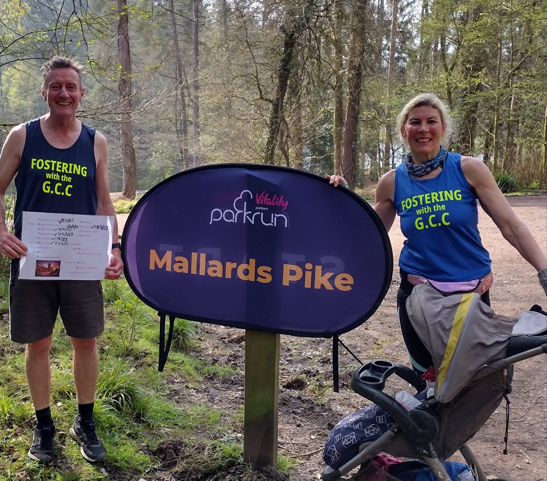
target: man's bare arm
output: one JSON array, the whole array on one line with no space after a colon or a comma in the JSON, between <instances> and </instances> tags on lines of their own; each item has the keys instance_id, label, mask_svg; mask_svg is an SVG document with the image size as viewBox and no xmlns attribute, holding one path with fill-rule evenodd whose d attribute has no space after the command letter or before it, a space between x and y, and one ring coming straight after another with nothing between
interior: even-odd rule
<instances>
[{"instance_id":1,"label":"man's bare arm","mask_svg":"<svg viewBox=\"0 0 547 481\"><path fill-rule=\"evenodd\" d=\"M27 247L12 233L8 232L6 224L5 195L8 187L18 170L20 165L20 161L26 138L26 128L25 124L21 124L9 132L0 155L0 252L8 257L12 259L26 255Z\"/></svg>"},{"instance_id":2,"label":"man's bare arm","mask_svg":"<svg viewBox=\"0 0 547 481\"><path fill-rule=\"evenodd\" d=\"M112 243L118 243L118 227L114 205L111 199L109 190L108 169L108 151L106 139L100 132L96 132L95 137L95 155L97 164L96 179L96 187L98 199L97 215L103 215L114 216L114 223L112 235ZM105 279L118 279L122 273L123 267L123 262L121 256L121 252L119 248L112 249L112 254L109 266L105 269Z\"/></svg>"}]
</instances>

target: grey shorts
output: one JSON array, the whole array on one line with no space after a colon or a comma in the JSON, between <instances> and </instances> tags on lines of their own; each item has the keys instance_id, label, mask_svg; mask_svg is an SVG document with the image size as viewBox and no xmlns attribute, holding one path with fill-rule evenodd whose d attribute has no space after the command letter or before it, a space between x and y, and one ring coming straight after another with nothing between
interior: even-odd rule
<instances>
[{"instance_id":1,"label":"grey shorts","mask_svg":"<svg viewBox=\"0 0 547 481\"><path fill-rule=\"evenodd\" d=\"M57 315L59 312L68 336L82 339L95 338L104 331L104 310L102 286L100 281L79 281L53 280L39 281L18 279L18 262L12 263L10 289L10 329L12 341L19 343L31 343L46 338L52 334Z\"/></svg>"}]
</instances>

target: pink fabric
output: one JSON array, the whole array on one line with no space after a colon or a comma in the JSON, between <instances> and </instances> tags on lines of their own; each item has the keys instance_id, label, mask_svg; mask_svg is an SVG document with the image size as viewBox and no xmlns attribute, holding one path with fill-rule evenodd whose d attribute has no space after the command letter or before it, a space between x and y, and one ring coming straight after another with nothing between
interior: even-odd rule
<instances>
[{"instance_id":1,"label":"pink fabric","mask_svg":"<svg viewBox=\"0 0 547 481\"><path fill-rule=\"evenodd\" d=\"M441 291L448 293L466 291L472 291L476 292L480 295L484 294L485 292L489 290L493 283L493 273L491 272L482 278L464 282L440 282L431 280L424 277L412 274L408 274L407 278L410 283L414 285L425 284L429 282L432 286Z\"/></svg>"}]
</instances>

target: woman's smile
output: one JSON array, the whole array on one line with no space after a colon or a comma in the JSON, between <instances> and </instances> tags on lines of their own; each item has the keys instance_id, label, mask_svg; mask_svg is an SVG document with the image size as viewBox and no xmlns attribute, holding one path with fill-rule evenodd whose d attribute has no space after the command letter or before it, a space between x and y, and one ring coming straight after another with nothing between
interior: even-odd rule
<instances>
[{"instance_id":1,"label":"woman's smile","mask_svg":"<svg viewBox=\"0 0 547 481\"><path fill-rule=\"evenodd\" d=\"M401 132L403 137L408 142L413 160L417 164L421 164L433 158L439 153L441 144L441 139L446 131L446 127L441 120L441 116L438 110L429 106L421 106L411 110Z\"/></svg>"}]
</instances>

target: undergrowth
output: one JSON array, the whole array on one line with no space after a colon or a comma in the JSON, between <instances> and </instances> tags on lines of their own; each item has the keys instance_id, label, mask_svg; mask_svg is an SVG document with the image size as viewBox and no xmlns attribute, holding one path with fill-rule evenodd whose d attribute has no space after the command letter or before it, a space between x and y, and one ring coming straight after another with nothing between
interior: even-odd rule
<instances>
[{"instance_id":1,"label":"undergrowth","mask_svg":"<svg viewBox=\"0 0 547 481\"><path fill-rule=\"evenodd\" d=\"M103 282L105 309L105 331L98 339L100 369L94 413L98 432L106 447L107 460L96 466L84 461L67 431L78 409L72 374L72 348L59 319L56 324L52 348L52 412L58 432L56 443L56 460L52 466L44 466L30 460L27 455L35 422L34 411L27 388L24 371L24 347L9 341L9 324L5 315L0 325L0 458L0 481L19 479L73 481L155 479L154 474L158 469L194 473L193 479L222 479L221 472L237 472L239 480L266 479L252 476L249 467L242 462L242 438L238 433L227 437L225 433L242 429L241 419L236 416L230 419L224 411L192 400L182 407L171 399L184 395L189 385L199 385L205 377L214 376L221 378L236 373L235 369L215 365L200 357L194 322L176 320L174 341L168 362L163 373L157 371L158 339L158 318L156 313L141 302L130 289L125 280ZM172 440L182 440L192 447L190 454L170 461L162 458L161 447ZM0 307L7 313L8 281L4 276L0 281ZM291 464L282 459L279 465L288 470Z\"/></svg>"}]
</instances>

